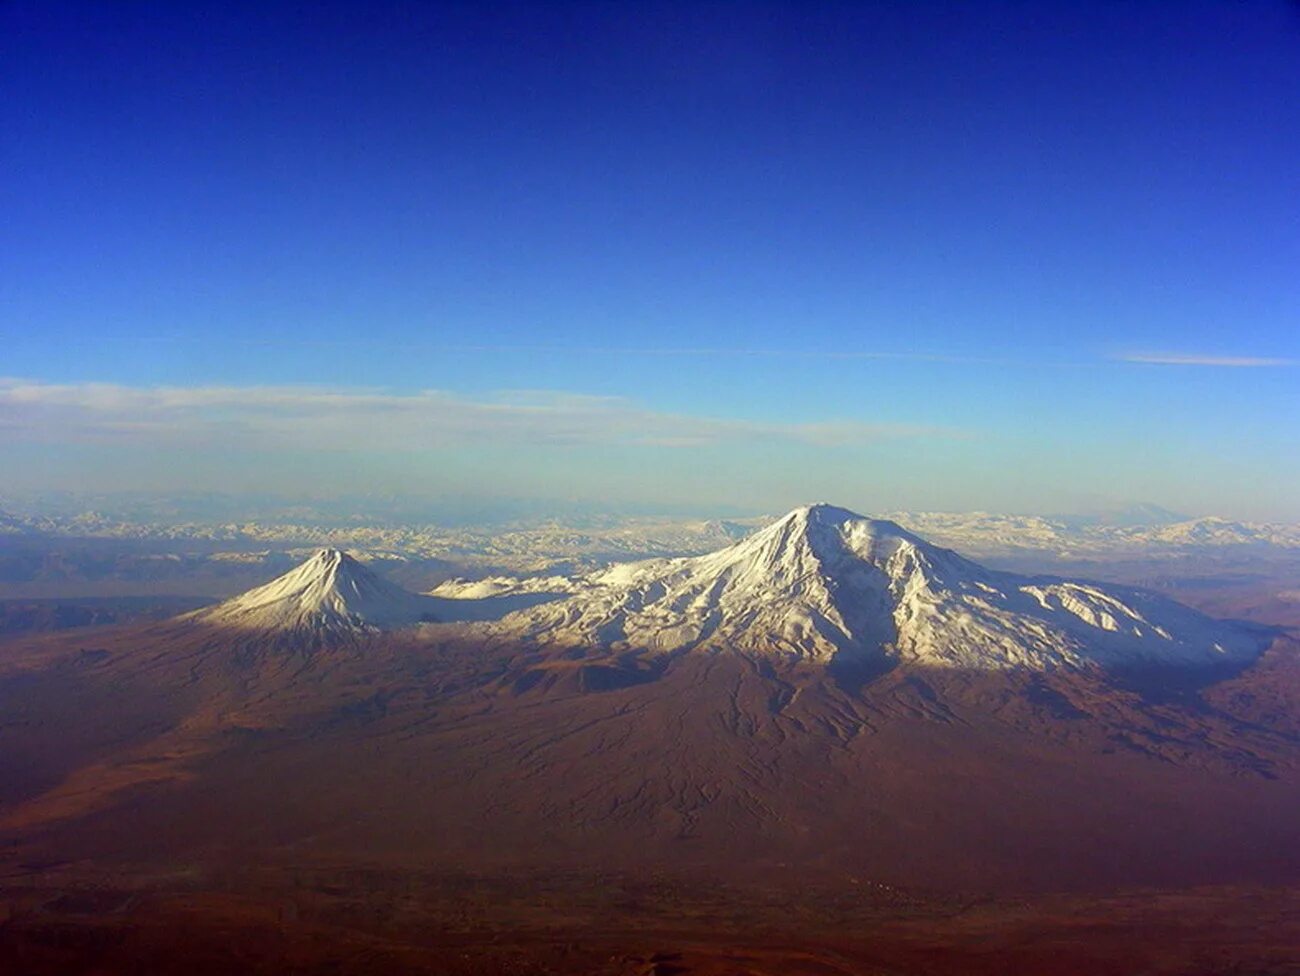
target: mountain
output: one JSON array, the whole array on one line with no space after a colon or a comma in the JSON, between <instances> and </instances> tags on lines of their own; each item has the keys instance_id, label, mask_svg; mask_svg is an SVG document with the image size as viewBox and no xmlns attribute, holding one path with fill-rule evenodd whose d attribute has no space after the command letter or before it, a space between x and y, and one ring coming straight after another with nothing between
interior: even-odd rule
<instances>
[{"instance_id":1,"label":"mountain","mask_svg":"<svg viewBox=\"0 0 1300 976\"><path fill-rule=\"evenodd\" d=\"M393 586L341 551L326 548L288 574L223 604L165 622L54 633L0 643L0 877L0 970L32 972L30 949L52 958L43 972L72 972L93 951L97 971L247 972L248 920L262 918L275 960L255 972L287 972L307 945L357 963L345 972L820 973L1134 972L1129 958L1110 968L1009 966L988 951L1028 914L1067 921L1067 936L1037 940L1045 955L1094 941L1105 925L1081 926L1057 895L1124 892L1102 923L1128 918L1138 944L1198 937L1219 915L1203 894L1212 887L1247 914L1247 937L1289 944L1270 893L1300 883L1300 642L1209 618L1141 591L995 572L887 522L816 504L706 556L631 563L568 579L458 581L425 598ZM744 966L732 956L751 939L834 948L826 964ZM382 967L365 946L413 946L455 949L448 965ZM228 965L195 969L186 950L196 929L240 950ZM173 905L148 931L175 933L178 967L158 966L138 940L152 911ZM644 950L716 945L717 966L692 969ZM945 935L965 931L978 946L961 959L932 952L922 921ZM1150 965L1142 971L1216 973L1218 942L1182 971ZM1267 941L1262 962L1231 971L1282 972ZM549 961L530 955L552 937L567 955ZM1135 914L1158 905L1179 918L1175 926ZM3 955L15 932L30 933L22 956ZM519 957L501 957L499 940L522 939ZM109 905L88 931L82 906ZM916 955L876 955L891 940ZM99 950L142 954L116 965ZM414 627L430 608L445 621ZM667 918L646 943L655 912ZM999 897L1010 915L988 914Z\"/></svg>"},{"instance_id":2,"label":"mountain","mask_svg":"<svg viewBox=\"0 0 1300 976\"><path fill-rule=\"evenodd\" d=\"M514 613L496 625L499 634L541 643L660 651L738 649L815 662L917 663L922 665L984 670L1165 664L1198 666L1249 661L1268 643L1258 630L1212 619L1165 598L1139 590L993 571L927 542L891 521L869 519L830 505L820 504L797 509L750 537L706 556L618 565L580 580L570 598Z\"/></svg>"},{"instance_id":3,"label":"mountain","mask_svg":"<svg viewBox=\"0 0 1300 976\"><path fill-rule=\"evenodd\" d=\"M322 636L356 635L394 629L434 618L430 599L407 591L382 578L339 549L323 548L300 566L270 582L210 608L194 612L186 618L191 623L213 627Z\"/></svg>"}]
</instances>

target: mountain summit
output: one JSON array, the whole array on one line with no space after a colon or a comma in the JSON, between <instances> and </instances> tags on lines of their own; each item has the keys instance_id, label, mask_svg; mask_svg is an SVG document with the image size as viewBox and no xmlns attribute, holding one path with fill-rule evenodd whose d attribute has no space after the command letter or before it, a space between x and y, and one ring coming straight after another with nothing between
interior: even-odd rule
<instances>
[{"instance_id":1,"label":"mountain summit","mask_svg":"<svg viewBox=\"0 0 1300 976\"><path fill-rule=\"evenodd\" d=\"M337 635L360 634L409 625L429 618L429 600L390 583L339 549L323 548L297 568L272 581L218 605L189 615L191 620L212 625L262 631L282 631L310 635Z\"/></svg>"},{"instance_id":2,"label":"mountain summit","mask_svg":"<svg viewBox=\"0 0 1300 976\"><path fill-rule=\"evenodd\" d=\"M662 651L731 648L823 662L840 657L909 661L932 666L994 670L1020 666L1040 670L1097 663L1116 666L1158 664L1201 665L1252 658L1266 641L1250 629L1214 620L1152 592L993 571L921 539L891 521L870 519L829 504L800 507L753 535L715 553L693 558L658 560L616 566L585 578L568 600L514 613L501 626L518 638L542 642Z\"/></svg>"}]
</instances>

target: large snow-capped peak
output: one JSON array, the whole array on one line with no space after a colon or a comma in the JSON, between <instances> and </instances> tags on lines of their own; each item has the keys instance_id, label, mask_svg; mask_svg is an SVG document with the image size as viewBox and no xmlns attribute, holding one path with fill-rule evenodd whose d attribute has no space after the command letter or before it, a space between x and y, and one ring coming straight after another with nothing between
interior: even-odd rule
<instances>
[{"instance_id":1,"label":"large snow-capped peak","mask_svg":"<svg viewBox=\"0 0 1300 976\"><path fill-rule=\"evenodd\" d=\"M812 577L826 577L856 560L883 567L900 552L913 552L933 548L892 521L864 518L845 509L826 504L815 504L795 509L772 524L731 546L700 558L701 564L732 567L749 582L780 586L785 582L795 585Z\"/></svg>"},{"instance_id":2,"label":"large snow-capped peak","mask_svg":"<svg viewBox=\"0 0 1300 976\"><path fill-rule=\"evenodd\" d=\"M1261 635L1228 622L1219 622L1155 594L1125 588L1016 575L989 570L949 550L932 545L890 521L865 518L842 508L821 504L798 508L750 537L709 555L617 565L581 580L569 599L511 614L497 628L513 636L539 642L662 651L729 648L825 662L837 657L910 661L931 665L988 669L1080 666L1090 661L1113 665L1164 663L1203 664L1251 658L1262 647Z\"/></svg>"},{"instance_id":3,"label":"large snow-capped peak","mask_svg":"<svg viewBox=\"0 0 1300 976\"><path fill-rule=\"evenodd\" d=\"M322 548L298 567L270 582L217 605L191 614L191 618L207 624L264 631L288 631L305 634L357 634L410 625L430 617L429 599L407 591L381 577L338 548Z\"/></svg>"}]
</instances>

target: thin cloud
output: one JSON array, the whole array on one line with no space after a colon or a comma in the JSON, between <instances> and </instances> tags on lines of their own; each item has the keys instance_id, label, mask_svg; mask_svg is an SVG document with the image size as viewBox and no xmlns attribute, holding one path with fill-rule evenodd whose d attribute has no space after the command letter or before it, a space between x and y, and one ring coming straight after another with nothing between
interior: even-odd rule
<instances>
[{"instance_id":1,"label":"thin cloud","mask_svg":"<svg viewBox=\"0 0 1300 976\"><path fill-rule=\"evenodd\" d=\"M843 421L811 423L768 423L653 411L622 398L546 391L508 391L476 399L433 389L406 394L367 390L336 390L306 387L135 387L102 383L59 384L0 378L0 439L45 442L122 442L187 447L230 446L261 449L287 445L316 449L387 449L413 451L463 445L633 445L686 448L768 438L822 445L849 445L900 437L961 436L960 432L921 425Z\"/></svg>"},{"instance_id":2,"label":"thin cloud","mask_svg":"<svg viewBox=\"0 0 1300 976\"><path fill-rule=\"evenodd\" d=\"M1300 360L1284 358L1167 353L1134 353L1113 357L1121 362L1157 365L1244 368L1290 367L1300 366Z\"/></svg>"}]
</instances>

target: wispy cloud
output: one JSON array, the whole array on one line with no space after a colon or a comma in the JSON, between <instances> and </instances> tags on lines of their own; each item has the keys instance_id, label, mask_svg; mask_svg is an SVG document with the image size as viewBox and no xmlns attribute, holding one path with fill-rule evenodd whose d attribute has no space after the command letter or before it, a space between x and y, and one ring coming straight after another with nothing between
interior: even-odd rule
<instances>
[{"instance_id":1,"label":"wispy cloud","mask_svg":"<svg viewBox=\"0 0 1300 976\"><path fill-rule=\"evenodd\" d=\"M896 437L957 436L959 432L930 426L852 421L805 423L768 423L654 411L621 398L546 391L509 391L479 399L435 390L404 394L381 391L291 387L166 386L138 387L101 383L56 384L16 379L0 379L0 439L52 442L114 441L196 447L218 444L258 449L287 445L317 449L383 449L418 450L470 444L639 445L682 448L769 437L823 445L849 445Z\"/></svg>"},{"instance_id":2,"label":"wispy cloud","mask_svg":"<svg viewBox=\"0 0 1300 976\"><path fill-rule=\"evenodd\" d=\"M1293 367L1300 366L1300 360L1285 358L1174 353L1131 353L1114 356L1117 360L1128 363L1179 366L1242 368Z\"/></svg>"}]
</instances>

